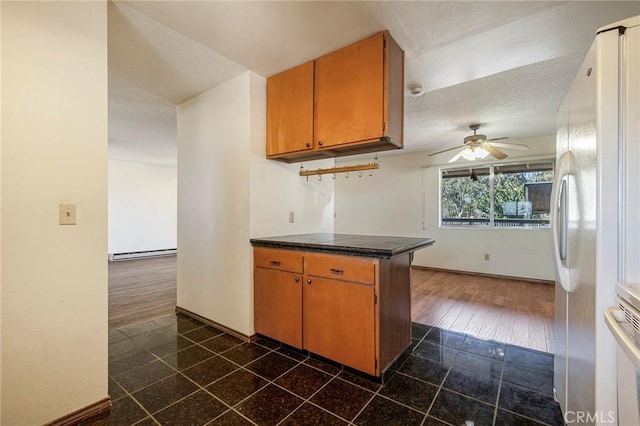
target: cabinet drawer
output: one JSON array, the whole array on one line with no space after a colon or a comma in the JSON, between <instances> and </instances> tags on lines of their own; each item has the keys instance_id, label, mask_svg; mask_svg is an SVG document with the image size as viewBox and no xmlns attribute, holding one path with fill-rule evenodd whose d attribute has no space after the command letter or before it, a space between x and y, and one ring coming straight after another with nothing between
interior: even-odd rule
<instances>
[{"instance_id":1,"label":"cabinet drawer","mask_svg":"<svg viewBox=\"0 0 640 426\"><path fill-rule=\"evenodd\" d=\"M332 255L312 253L306 254L307 264L307 274L316 276L368 284L375 284L375 260L350 256Z\"/></svg>"},{"instance_id":2,"label":"cabinet drawer","mask_svg":"<svg viewBox=\"0 0 640 426\"><path fill-rule=\"evenodd\" d=\"M298 273L303 273L303 253L294 251L257 247L254 250L254 266L274 269Z\"/></svg>"}]
</instances>

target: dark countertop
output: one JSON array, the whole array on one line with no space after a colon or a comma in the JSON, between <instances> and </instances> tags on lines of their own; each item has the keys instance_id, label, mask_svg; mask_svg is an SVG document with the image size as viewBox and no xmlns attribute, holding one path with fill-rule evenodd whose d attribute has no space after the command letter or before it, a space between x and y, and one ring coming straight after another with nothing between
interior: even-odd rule
<instances>
[{"instance_id":1,"label":"dark countertop","mask_svg":"<svg viewBox=\"0 0 640 426\"><path fill-rule=\"evenodd\" d=\"M433 245L436 241L431 238L415 238L388 236L377 236L319 233L303 234L251 239L252 246L332 253L366 257L389 258L401 254L415 251L419 249Z\"/></svg>"}]
</instances>

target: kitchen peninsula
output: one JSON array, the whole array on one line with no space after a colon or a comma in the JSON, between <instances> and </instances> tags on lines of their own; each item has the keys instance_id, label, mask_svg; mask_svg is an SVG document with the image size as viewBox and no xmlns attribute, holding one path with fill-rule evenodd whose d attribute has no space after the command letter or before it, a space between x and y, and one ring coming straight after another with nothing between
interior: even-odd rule
<instances>
[{"instance_id":1,"label":"kitchen peninsula","mask_svg":"<svg viewBox=\"0 0 640 426\"><path fill-rule=\"evenodd\" d=\"M316 233L255 239L249 240L254 247L254 308L256 333L272 338L296 348L305 350L379 378L391 364L407 349L411 342L411 307L410 268L414 251L434 244L435 240L428 238L417 238Z\"/></svg>"}]
</instances>

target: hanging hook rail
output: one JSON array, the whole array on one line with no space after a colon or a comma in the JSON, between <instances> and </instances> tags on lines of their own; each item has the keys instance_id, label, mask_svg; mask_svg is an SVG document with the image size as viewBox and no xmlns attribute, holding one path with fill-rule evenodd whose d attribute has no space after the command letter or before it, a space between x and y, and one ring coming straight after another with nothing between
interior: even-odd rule
<instances>
[{"instance_id":1,"label":"hanging hook rail","mask_svg":"<svg viewBox=\"0 0 640 426\"><path fill-rule=\"evenodd\" d=\"M362 164L347 166L343 166L328 168L321 168L313 170L305 170L301 168L299 172L299 176L321 175L325 174L346 173L346 172L355 171L370 170L379 169L379 162L374 163Z\"/></svg>"}]
</instances>

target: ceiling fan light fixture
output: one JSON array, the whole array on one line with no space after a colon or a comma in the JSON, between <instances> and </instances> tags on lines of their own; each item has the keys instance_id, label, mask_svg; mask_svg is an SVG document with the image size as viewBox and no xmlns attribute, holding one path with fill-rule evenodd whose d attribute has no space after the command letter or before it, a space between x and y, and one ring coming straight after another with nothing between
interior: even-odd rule
<instances>
[{"instance_id":1,"label":"ceiling fan light fixture","mask_svg":"<svg viewBox=\"0 0 640 426\"><path fill-rule=\"evenodd\" d=\"M472 149L466 148L462 153L462 158L463 158L469 161L474 161L476 158L474 153Z\"/></svg>"},{"instance_id":2,"label":"ceiling fan light fixture","mask_svg":"<svg viewBox=\"0 0 640 426\"><path fill-rule=\"evenodd\" d=\"M493 142L508 138L506 137L487 139L486 135L476 133L481 126L480 124L472 124L468 127L473 131L473 135L465 137L463 141L464 148L447 162L452 163L462 158L469 161L480 160L490 156L498 160L503 160L508 155L497 148L502 148L522 150L528 150L527 146L523 144L516 144L500 142ZM427 156L432 156L453 150L460 148L454 147L431 153Z\"/></svg>"},{"instance_id":3,"label":"ceiling fan light fixture","mask_svg":"<svg viewBox=\"0 0 640 426\"><path fill-rule=\"evenodd\" d=\"M479 160L485 158L489 155L488 151L481 147L469 147L462 150L461 157L469 161Z\"/></svg>"},{"instance_id":4,"label":"ceiling fan light fixture","mask_svg":"<svg viewBox=\"0 0 640 426\"><path fill-rule=\"evenodd\" d=\"M489 154L489 152L483 148L481 147L477 148L475 148L474 151L475 159L482 159L486 158Z\"/></svg>"}]
</instances>

